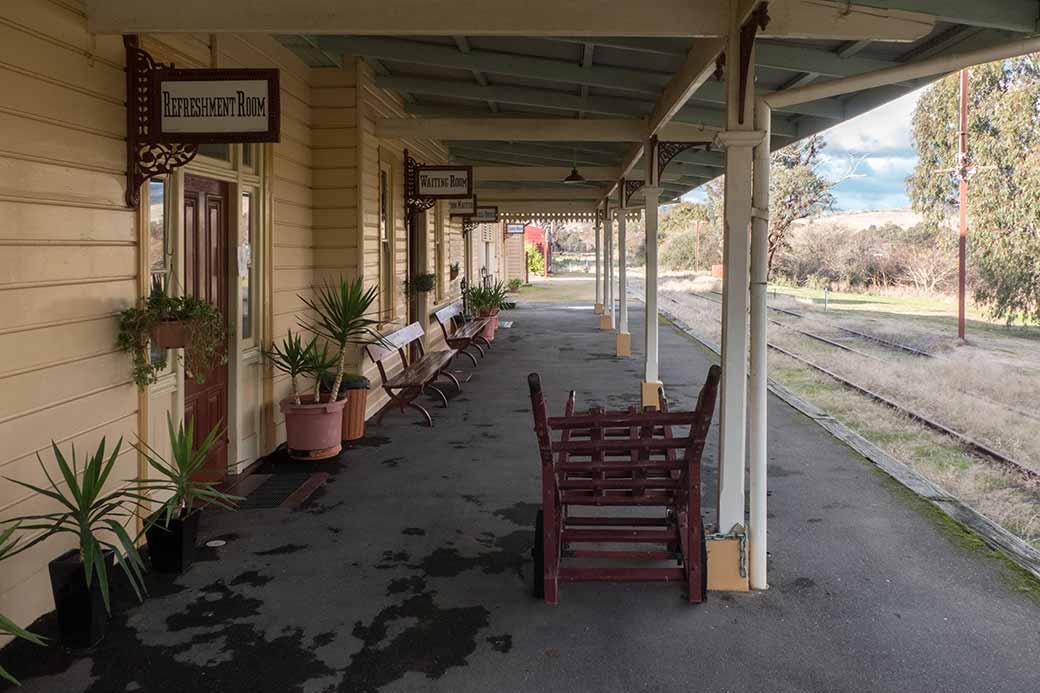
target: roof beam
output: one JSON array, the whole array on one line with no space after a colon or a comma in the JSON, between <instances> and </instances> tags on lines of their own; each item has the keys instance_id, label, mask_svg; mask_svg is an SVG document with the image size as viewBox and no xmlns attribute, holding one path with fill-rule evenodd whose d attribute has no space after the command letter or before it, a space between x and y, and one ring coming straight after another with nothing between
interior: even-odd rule
<instances>
[{"instance_id":1,"label":"roof beam","mask_svg":"<svg viewBox=\"0 0 1040 693\"><path fill-rule=\"evenodd\" d=\"M143 3L138 0L86 0L88 31L101 34L172 32L378 35L651 37L656 36L723 36L729 28L729 5L715 0L656 0L651 12L643 4L620 0L607 3L602 0L529 0L521 4L511 0L459 0L447 12L440 4L419 0L373 3L362 0L237 0L183 0L173 3ZM899 40L899 20L905 16L892 8L915 9L950 21L1025 32L1036 30L1036 4L1027 0L860 0L861 4L892 11L892 22L877 29L880 40ZM866 38L866 26L857 21L858 6L839 0L789 0L778 7L777 17L769 29L770 34L822 38Z\"/></svg>"},{"instance_id":2,"label":"roof beam","mask_svg":"<svg viewBox=\"0 0 1040 693\"><path fill-rule=\"evenodd\" d=\"M425 138L460 141L481 140L565 142L640 142L647 138L647 119L587 119L581 120L566 118L517 118L493 117L489 118L381 118L376 120L375 131L378 137L392 139ZM674 122L667 127L668 138L677 141L699 141L711 138L719 129Z\"/></svg>"},{"instance_id":3,"label":"roof beam","mask_svg":"<svg viewBox=\"0 0 1040 693\"><path fill-rule=\"evenodd\" d=\"M932 15L940 21L966 25L1004 30L1031 34L1040 30L1040 5L1034 0L857 0L857 4L865 6L913 11Z\"/></svg>"},{"instance_id":4,"label":"roof beam","mask_svg":"<svg viewBox=\"0 0 1040 693\"><path fill-rule=\"evenodd\" d=\"M764 37L823 39L853 41L863 39L902 42L910 42L928 35L935 25L935 17L928 14L884 7L868 7L863 3L851 4L845 0L791 0L781 3L771 3L769 10L770 24L759 34ZM944 0L948 3L956 0Z\"/></svg>"},{"instance_id":5,"label":"roof beam","mask_svg":"<svg viewBox=\"0 0 1040 693\"><path fill-rule=\"evenodd\" d=\"M716 35L727 30L728 6L715 0L655 0L652 12L643 3L616 1L605 7L604 0L529 0L519 3L514 0L458 0L449 7L424 0L400 0L376 3L359 0L239 0L182 0L172 3L143 3L139 0L87 0L88 29L91 33L112 34L150 32L257 33L450 36L560 36L571 35L600 36L630 35L635 36Z\"/></svg>"},{"instance_id":6,"label":"roof beam","mask_svg":"<svg viewBox=\"0 0 1040 693\"><path fill-rule=\"evenodd\" d=\"M556 167L548 166L474 166L474 178L478 186L481 182L500 181L523 182L560 182L571 172L571 168L567 166ZM583 167L580 172L587 181L614 181L619 177L620 171L618 167Z\"/></svg>"},{"instance_id":7,"label":"roof beam","mask_svg":"<svg viewBox=\"0 0 1040 693\"><path fill-rule=\"evenodd\" d=\"M449 150L453 155L473 159L481 159L506 163L527 163L539 165L567 165L612 166L618 161L614 156L592 157L585 153L536 149L529 145L487 144L483 143L479 144L464 143L450 145Z\"/></svg>"},{"instance_id":8,"label":"roof beam","mask_svg":"<svg viewBox=\"0 0 1040 693\"><path fill-rule=\"evenodd\" d=\"M389 90L481 101L493 100L497 102L559 110L570 112L583 111L602 115L640 118L648 115L655 105L652 101L596 96L582 97L568 92L525 87L503 86L493 86L483 87L469 82L402 77L384 77L376 76L376 85ZM680 122L701 126L706 130L723 128L725 119L724 112L719 109L688 106L680 109L674 117ZM773 133L779 136L795 137L798 131L788 119L776 117L773 121Z\"/></svg>"},{"instance_id":9,"label":"roof beam","mask_svg":"<svg viewBox=\"0 0 1040 693\"><path fill-rule=\"evenodd\" d=\"M556 187L544 186L527 189L490 188L477 186L473 191L482 205L485 199L493 199L501 201L578 200L587 200L592 203L601 198L606 187L586 187L578 188L571 186L566 186L561 183Z\"/></svg>"}]
</instances>

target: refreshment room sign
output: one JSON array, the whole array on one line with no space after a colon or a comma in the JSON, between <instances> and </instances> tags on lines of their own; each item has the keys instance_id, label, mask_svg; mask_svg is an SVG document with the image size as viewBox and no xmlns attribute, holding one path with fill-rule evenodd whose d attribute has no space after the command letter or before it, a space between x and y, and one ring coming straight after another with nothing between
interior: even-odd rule
<instances>
[{"instance_id":1,"label":"refreshment room sign","mask_svg":"<svg viewBox=\"0 0 1040 693\"><path fill-rule=\"evenodd\" d=\"M279 138L279 83L277 70L159 69L151 72L151 123L149 139L159 142L194 143L235 142L276 142Z\"/></svg>"}]
</instances>

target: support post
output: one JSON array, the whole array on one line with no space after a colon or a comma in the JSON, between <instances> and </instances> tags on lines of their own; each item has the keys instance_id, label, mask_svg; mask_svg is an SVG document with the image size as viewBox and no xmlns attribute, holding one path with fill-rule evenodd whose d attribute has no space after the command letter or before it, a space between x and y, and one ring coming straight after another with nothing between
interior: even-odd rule
<instances>
[{"instance_id":1,"label":"support post","mask_svg":"<svg viewBox=\"0 0 1040 693\"><path fill-rule=\"evenodd\" d=\"M649 163L655 174L651 178L648 171L647 183L644 187L645 201L646 265L644 306L645 310L644 375L641 390L641 402L643 406L660 406L659 391L661 384L659 373L658 346L659 319L657 304L658 274L658 200L660 193L656 177L656 143L652 143L647 147Z\"/></svg>"},{"instance_id":2,"label":"support post","mask_svg":"<svg viewBox=\"0 0 1040 693\"><path fill-rule=\"evenodd\" d=\"M961 69L960 75L959 151L958 156L959 191L959 233L958 298L958 337L963 342L966 338L966 271L968 180L968 114L969 74L967 69Z\"/></svg>"},{"instance_id":3,"label":"support post","mask_svg":"<svg viewBox=\"0 0 1040 693\"><path fill-rule=\"evenodd\" d=\"M728 533L736 526L745 527L745 483L748 353L749 267L753 141L750 136L753 132L753 74L739 74L745 69L750 73L754 65L753 46L744 43L740 26L735 21L729 35L726 66L727 106L727 131L718 137L726 145L724 242L723 247L724 270L722 308L722 376L721 380L718 514L719 532ZM735 58L748 55L747 62Z\"/></svg>"},{"instance_id":4,"label":"support post","mask_svg":"<svg viewBox=\"0 0 1040 693\"><path fill-rule=\"evenodd\" d=\"M754 150L751 250L749 424L750 446L750 480L749 556L750 588L762 590L768 588L767 573L767 408L768 402L767 379L767 301L770 167L770 132L771 108L761 100L756 106L755 117L756 129L765 133L764 139Z\"/></svg>"},{"instance_id":5,"label":"support post","mask_svg":"<svg viewBox=\"0 0 1040 693\"><path fill-rule=\"evenodd\" d=\"M603 300L601 276L601 246L602 216L597 209L594 227L595 235L595 305L594 309L596 315L602 315L603 311Z\"/></svg>"},{"instance_id":6,"label":"support post","mask_svg":"<svg viewBox=\"0 0 1040 693\"><path fill-rule=\"evenodd\" d=\"M615 311L613 289L613 227L610 208L606 206L604 218L604 297L604 310L600 320L600 330L613 330L615 326Z\"/></svg>"},{"instance_id":7,"label":"support post","mask_svg":"<svg viewBox=\"0 0 1040 693\"><path fill-rule=\"evenodd\" d=\"M628 325L626 266L626 225L625 210L623 206L619 208L618 227L618 310L618 330L616 338L616 356L621 357L631 357L631 338ZM619 193L623 199L624 193L623 188Z\"/></svg>"}]
</instances>

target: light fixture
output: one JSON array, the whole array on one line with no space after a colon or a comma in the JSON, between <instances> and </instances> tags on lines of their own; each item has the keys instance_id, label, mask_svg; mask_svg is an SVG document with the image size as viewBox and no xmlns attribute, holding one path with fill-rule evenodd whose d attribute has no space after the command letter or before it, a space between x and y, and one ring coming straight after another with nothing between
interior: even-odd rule
<instances>
[{"instance_id":1,"label":"light fixture","mask_svg":"<svg viewBox=\"0 0 1040 693\"><path fill-rule=\"evenodd\" d=\"M562 182L566 184L580 183L585 182L585 178L579 173L576 167L572 167L572 171Z\"/></svg>"},{"instance_id":2,"label":"light fixture","mask_svg":"<svg viewBox=\"0 0 1040 693\"><path fill-rule=\"evenodd\" d=\"M585 182L584 178L578 171L576 167L576 148L574 154L572 169L571 173L562 181L565 184L572 184Z\"/></svg>"}]
</instances>

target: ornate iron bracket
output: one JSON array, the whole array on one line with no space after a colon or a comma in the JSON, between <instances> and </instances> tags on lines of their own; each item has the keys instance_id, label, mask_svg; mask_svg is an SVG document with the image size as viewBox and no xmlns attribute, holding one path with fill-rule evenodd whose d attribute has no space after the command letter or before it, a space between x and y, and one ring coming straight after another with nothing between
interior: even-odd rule
<instances>
[{"instance_id":1,"label":"ornate iron bracket","mask_svg":"<svg viewBox=\"0 0 1040 693\"><path fill-rule=\"evenodd\" d=\"M768 2L763 2L754 10L749 18L742 26L740 32L740 76L739 109L738 122L744 125L748 74L754 41L758 31L763 30L768 26L770 19L768 12Z\"/></svg>"},{"instance_id":2,"label":"ornate iron bracket","mask_svg":"<svg viewBox=\"0 0 1040 693\"><path fill-rule=\"evenodd\" d=\"M410 218L412 213L424 211L433 207L436 203L436 199L420 197L417 193L418 188L417 175L418 162L411 158L407 149L405 149L404 154L405 176L405 208L406 218Z\"/></svg>"},{"instance_id":3,"label":"ornate iron bracket","mask_svg":"<svg viewBox=\"0 0 1040 693\"><path fill-rule=\"evenodd\" d=\"M665 169L670 162L677 156L683 152L700 147L704 147L705 151L711 151L712 141L674 142L658 142L657 163L657 175L659 182L663 174Z\"/></svg>"},{"instance_id":4,"label":"ornate iron bracket","mask_svg":"<svg viewBox=\"0 0 1040 693\"><path fill-rule=\"evenodd\" d=\"M478 222L474 221L472 217L464 217L462 224L462 232L464 236L468 236L468 234L479 226Z\"/></svg>"},{"instance_id":5,"label":"ornate iron bracket","mask_svg":"<svg viewBox=\"0 0 1040 693\"><path fill-rule=\"evenodd\" d=\"M173 67L155 61L148 53L139 47L137 35L125 35L124 42L126 59L127 129L127 139L126 204L132 208L137 208L140 202L140 193L142 185L151 178L168 173L188 163L197 155L197 144L163 144L150 141L150 111L153 106L150 101L150 85L151 75L154 70Z\"/></svg>"},{"instance_id":6,"label":"ornate iron bracket","mask_svg":"<svg viewBox=\"0 0 1040 693\"><path fill-rule=\"evenodd\" d=\"M629 180L625 179L623 182L622 208L627 208L631 198L637 191L643 187L645 181L639 180Z\"/></svg>"}]
</instances>

